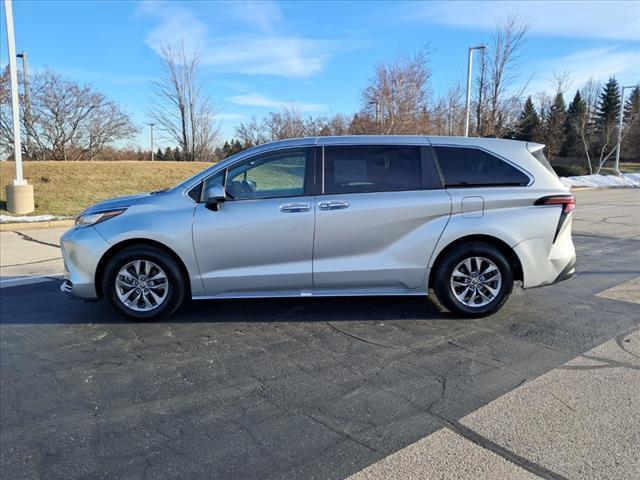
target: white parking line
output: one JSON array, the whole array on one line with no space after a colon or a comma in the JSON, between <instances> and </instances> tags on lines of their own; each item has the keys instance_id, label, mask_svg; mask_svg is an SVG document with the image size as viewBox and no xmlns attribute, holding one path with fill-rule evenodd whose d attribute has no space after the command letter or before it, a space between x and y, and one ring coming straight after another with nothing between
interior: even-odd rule
<instances>
[{"instance_id":1,"label":"white parking line","mask_svg":"<svg viewBox=\"0 0 640 480\"><path fill-rule=\"evenodd\" d=\"M0 288L4 288L20 286L28 285L32 284L45 282L55 280L59 280L63 278L63 274L61 273L59 274L54 274L34 276L27 276L0 280Z\"/></svg>"}]
</instances>

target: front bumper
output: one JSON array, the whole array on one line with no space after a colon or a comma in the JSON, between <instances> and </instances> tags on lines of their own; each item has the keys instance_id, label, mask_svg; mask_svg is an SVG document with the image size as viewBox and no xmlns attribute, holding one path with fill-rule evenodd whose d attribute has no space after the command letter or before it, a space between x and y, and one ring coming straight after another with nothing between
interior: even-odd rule
<instances>
[{"instance_id":1,"label":"front bumper","mask_svg":"<svg viewBox=\"0 0 640 480\"><path fill-rule=\"evenodd\" d=\"M65 268L64 275L64 280L60 291L74 297L89 299L98 299L95 282L97 269L99 261L111 245L92 227L84 227L82 228L74 228L66 232L61 239L61 249Z\"/></svg>"}]
</instances>

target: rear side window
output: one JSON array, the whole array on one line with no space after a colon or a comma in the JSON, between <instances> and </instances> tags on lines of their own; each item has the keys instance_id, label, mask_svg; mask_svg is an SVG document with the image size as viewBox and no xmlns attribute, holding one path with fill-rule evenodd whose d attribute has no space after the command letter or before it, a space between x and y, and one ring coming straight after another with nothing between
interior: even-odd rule
<instances>
[{"instance_id":1,"label":"rear side window","mask_svg":"<svg viewBox=\"0 0 640 480\"><path fill-rule=\"evenodd\" d=\"M343 146L339 147L324 147L324 193L329 194L356 193L391 191L405 191L421 189L421 150L419 146Z\"/></svg>"},{"instance_id":2,"label":"rear side window","mask_svg":"<svg viewBox=\"0 0 640 480\"><path fill-rule=\"evenodd\" d=\"M435 152L446 187L469 187L492 186L526 186L529 182L529 177L513 166L489 153L475 148L453 147L434 147Z\"/></svg>"}]
</instances>

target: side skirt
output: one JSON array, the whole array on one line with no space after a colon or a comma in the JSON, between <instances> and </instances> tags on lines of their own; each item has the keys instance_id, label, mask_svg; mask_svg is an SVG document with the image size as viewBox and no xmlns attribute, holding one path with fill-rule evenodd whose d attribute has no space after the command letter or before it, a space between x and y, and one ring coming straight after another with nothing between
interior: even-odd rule
<instances>
[{"instance_id":1,"label":"side skirt","mask_svg":"<svg viewBox=\"0 0 640 480\"><path fill-rule=\"evenodd\" d=\"M232 292L216 294L207 294L193 295L191 299L196 300L230 299L253 298L297 298L320 297L346 297L369 296L427 296L428 292L424 290L380 290L368 289L366 290L328 290L306 291L278 291L272 292L268 291L246 292Z\"/></svg>"}]
</instances>

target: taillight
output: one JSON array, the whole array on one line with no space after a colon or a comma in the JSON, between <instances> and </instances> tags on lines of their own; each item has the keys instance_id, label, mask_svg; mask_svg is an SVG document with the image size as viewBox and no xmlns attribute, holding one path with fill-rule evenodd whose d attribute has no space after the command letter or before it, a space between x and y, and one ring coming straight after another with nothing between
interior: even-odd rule
<instances>
[{"instance_id":1,"label":"taillight","mask_svg":"<svg viewBox=\"0 0 640 480\"><path fill-rule=\"evenodd\" d=\"M543 197L535 201L533 205L543 205L547 206L552 205L560 205L563 207L562 212L564 215L571 213L575 209L576 205L575 195L567 194L569 195L555 195Z\"/></svg>"}]
</instances>

